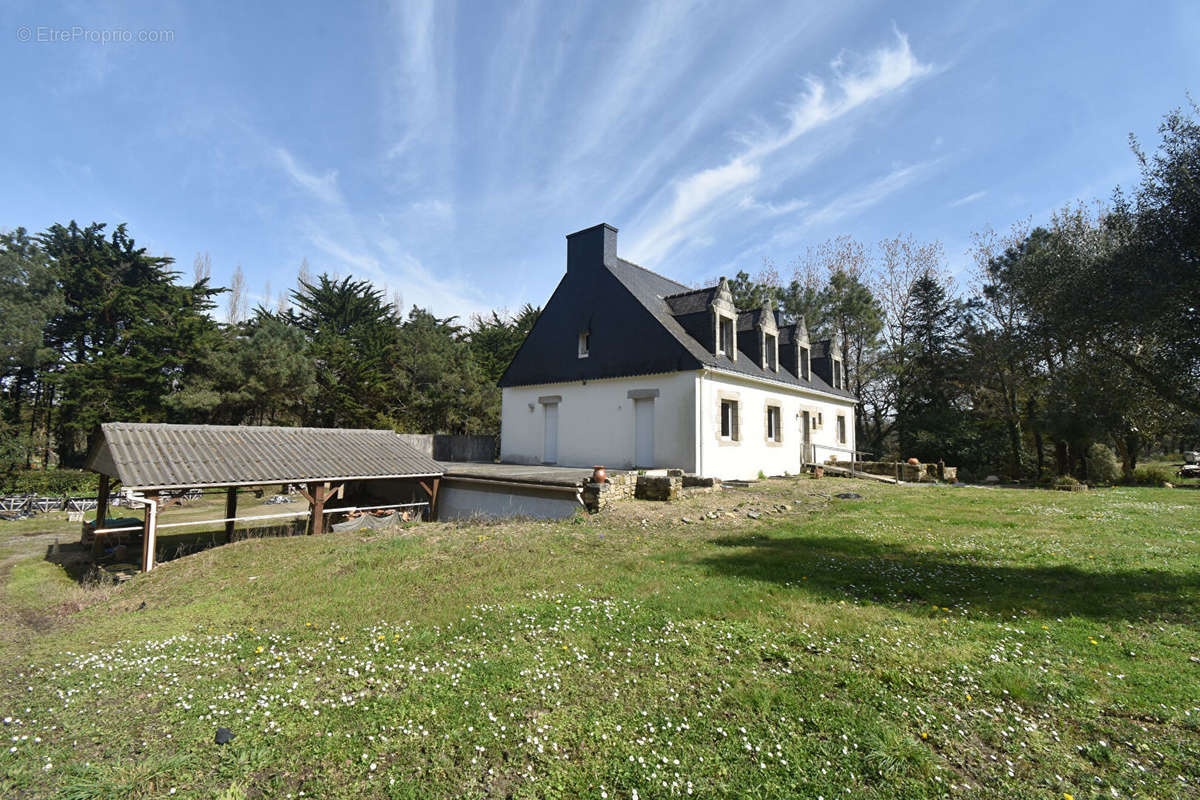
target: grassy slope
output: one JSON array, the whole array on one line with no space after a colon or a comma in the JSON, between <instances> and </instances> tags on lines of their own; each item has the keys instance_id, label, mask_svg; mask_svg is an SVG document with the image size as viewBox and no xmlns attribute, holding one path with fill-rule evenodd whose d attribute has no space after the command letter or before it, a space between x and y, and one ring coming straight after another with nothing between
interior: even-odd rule
<instances>
[{"instance_id":1,"label":"grassy slope","mask_svg":"<svg viewBox=\"0 0 1200 800\"><path fill-rule=\"evenodd\" d=\"M935 797L969 787L977 797L1197 796L1200 787L1200 588L1200 492L1124 488L1076 493L771 481L777 501L804 500L801 511L764 518L642 525L603 515L571 523L524 523L488 527L418 526L402 533L247 541L163 565L47 630L10 626L0 667L0 711L10 743L0 755L0 795L81 797L242 796L372 797L669 795ZM15 562L5 588L10 618L18 620L73 590L40 581L54 568L36 559ZM838 488L859 490L862 501L828 501L810 494ZM211 743L217 725L229 726L238 737L223 749Z\"/></svg>"}]
</instances>

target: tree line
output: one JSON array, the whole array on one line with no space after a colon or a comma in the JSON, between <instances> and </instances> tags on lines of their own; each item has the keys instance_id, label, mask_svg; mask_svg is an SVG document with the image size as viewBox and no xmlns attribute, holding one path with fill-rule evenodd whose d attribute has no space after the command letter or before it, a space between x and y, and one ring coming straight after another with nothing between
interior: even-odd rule
<instances>
[{"instance_id":1,"label":"tree line","mask_svg":"<svg viewBox=\"0 0 1200 800\"><path fill-rule=\"evenodd\" d=\"M81 466L100 423L112 420L398 429L415 432L493 433L499 430L499 378L538 316L540 309L527 305L514 314L477 315L465 324L414 306L406 314L368 281L312 275L303 264L296 286L273 307L248 305L240 267L228 289L210 286L208 257L197 256L192 283L183 282L171 259L153 256L137 245L124 224L109 232L100 222L84 226L71 222L34 235L20 228L0 236L0 472L32 465ZM225 321L217 321L218 296L227 296Z\"/></svg>"},{"instance_id":2,"label":"tree line","mask_svg":"<svg viewBox=\"0 0 1200 800\"><path fill-rule=\"evenodd\" d=\"M1057 474L1089 478L1089 454L1098 443L1117 452L1124 474L1132 475L1140 455L1153 447L1173 451L1200 447L1200 124L1195 103L1164 118L1157 148L1149 154L1132 142L1141 170L1139 183L1128 195L1118 188L1107 203L1066 207L1041 226L1019 221L1003 234L989 228L972 236L973 273L957 280L949 272L941 245L900 236L869 246L845 236L810 249L796 264L789 283L770 262L755 278L742 271L732 283L739 307L754 307L769 299L790 319L804 317L814 339L836 338L860 404L857 418L858 448L881 458L943 459L973 475L992 472L1020 479Z\"/></svg>"},{"instance_id":3,"label":"tree line","mask_svg":"<svg viewBox=\"0 0 1200 800\"><path fill-rule=\"evenodd\" d=\"M774 302L788 319L804 318L814 339L835 338L859 402L857 447L877 458L942 459L972 475L995 472L1016 478L1089 473L1089 450L1099 442L1116 450L1127 475L1151 444L1174 450L1200 445L1200 125L1195 104L1163 119L1158 146L1148 154L1134 141L1141 181L1128 195L1117 190L1106 204L1065 208L1040 227L1021 221L1003 233L988 229L973 236L973 274L954 279L941 244L899 235L870 246L845 236L808 249L785 282L769 261L755 277L741 271L730 285L741 309ZM495 433L499 430L499 378L541 311L529 304L514 314L493 313L464 322L415 307L405 312L368 281L322 274L313 278L305 261L294 288L250 310L240 266L227 288L211 287L209 258L198 255L189 284L168 259L139 248L125 226L70 223L33 235L22 229L0 235L0 471L30 464L80 466L100 422L112 420L385 428L416 432ZM226 295L225 320L217 321L219 296Z\"/></svg>"}]
</instances>

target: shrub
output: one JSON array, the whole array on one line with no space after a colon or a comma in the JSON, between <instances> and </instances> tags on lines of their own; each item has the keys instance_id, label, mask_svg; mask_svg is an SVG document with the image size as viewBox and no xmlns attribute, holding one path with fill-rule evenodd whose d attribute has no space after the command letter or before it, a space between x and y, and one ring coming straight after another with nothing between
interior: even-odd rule
<instances>
[{"instance_id":1,"label":"shrub","mask_svg":"<svg viewBox=\"0 0 1200 800\"><path fill-rule=\"evenodd\" d=\"M34 494L42 496L79 496L94 495L98 490L98 474L85 470L59 469L48 470L17 470L4 477L4 485L0 489L5 494Z\"/></svg>"},{"instance_id":2,"label":"shrub","mask_svg":"<svg viewBox=\"0 0 1200 800\"><path fill-rule=\"evenodd\" d=\"M1129 482L1136 485L1149 486L1162 486L1173 481L1174 477L1168 470L1156 467L1143 467L1135 470L1133 474L1132 478Z\"/></svg>"},{"instance_id":3,"label":"shrub","mask_svg":"<svg viewBox=\"0 0 1200 800\"><path fill-rule=\"evenodd\" d=\"M1062 475L1055 478L1052 485L1057 488L1073 488L1081 485L1079 481L1070 475Z\"/></svg>"},{"instance_id":4,"label":"shrub","mask_svg":"<svg viewBox=\"0 0 1200 800\"><path fill-rule=\"evenodd\" d=\"M1112 449L1101 443L1093 443L1087 451L1087 469L1089 478L1095 483L1111 484L1116 482L1121 476L1121 467Z\"/></svg>"}]
</instances>

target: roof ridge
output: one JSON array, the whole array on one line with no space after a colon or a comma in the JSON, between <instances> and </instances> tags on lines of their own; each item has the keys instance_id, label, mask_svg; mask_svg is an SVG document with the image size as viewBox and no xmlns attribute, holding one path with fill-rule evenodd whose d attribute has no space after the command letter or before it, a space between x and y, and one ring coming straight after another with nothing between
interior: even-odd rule
<instances>
[{"instance_id":1,"label":"roof ridge","mask_svg":"<svg viewBox=\"0 0 1200 800\"><path fill-rule=\"evenodd\" d=\"M399 434L391 429L363 428L347 428L279 425L241 425L189 423L138 422L128 421L103 422L101 426L125 426L148 427L183 429L201 429L260 430L317 431L321 432Z\"/></svg>"},{"instance_id":2,"label":"roof ridge","mask_svg":"<svg viewBox=\"0 0 1200 800\"><path fill-rule=\"evenodd\" d=\"M720 284L713 284L715 285L693 289L683 292L676 293L669 295L665 295L662 299L671 299L691 294L695 294L715 290Z\"/></svg>"}]
</instances>

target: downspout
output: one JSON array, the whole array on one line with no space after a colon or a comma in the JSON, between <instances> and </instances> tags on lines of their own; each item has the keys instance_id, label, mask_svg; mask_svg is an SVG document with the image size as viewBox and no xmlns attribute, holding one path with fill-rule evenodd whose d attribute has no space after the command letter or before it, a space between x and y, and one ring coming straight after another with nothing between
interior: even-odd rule
<instances>
[{"instance_id":1,"label":"downspout","mask_svg":"<svg viewBox=\"0 0 1200 800\"><path fill-rule=\"evenodd\" d=\"M139 504L145 509L147 516L143 534L144 538L143 545L142 572L148 572L155 567L155 553L158 503L156 498L147 498L127 488L124 492L127 501Z\"/></svg>"},{"instance_id":2,"label":"downspout","mask_svg":"<svg viewBox=\"0 0 1200 800\"><path fill-rule=\"evenodd\" d=\"M695 408L697 432L696 441L696 453L697 461L695 470L697 477L704 477L703 468L703 446L704 436L703 409L704 405L703 396L703 383L705 371L700 369L697 380Z\"/></svg>"}]
</instances>

